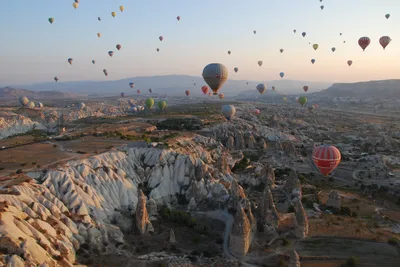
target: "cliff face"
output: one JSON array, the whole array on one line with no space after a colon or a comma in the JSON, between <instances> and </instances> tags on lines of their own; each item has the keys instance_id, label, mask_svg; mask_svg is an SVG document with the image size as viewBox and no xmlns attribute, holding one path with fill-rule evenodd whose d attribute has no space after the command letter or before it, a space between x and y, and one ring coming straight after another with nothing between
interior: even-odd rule
<instances>
[{"instance_id":1,"label":"cliff face","mask_svg":"<svg viewBox=\"0 0 400 267\"><path fill-rule=\"evenodd\" d=\"M19 257L10 257L14 262L23 261L25 265L46 263L50 266L56 266L57 262L66 262L68 267L75 262L75 253L83 243L93 248L105 249L104 244L109 244L108 248L112 249L112 244L125 242L120 228L129 229L134 221L140 233L145 234L152 229L149 216L156 216L157 203L171 205L176 202L175 193L191 195L192 191L199 201L207 197L215 198L230 194L219 181L225 177L219 170L212 165L219 161L223 152L231 161L235 161L223 147L217 147L201 137L196 137L199 142L188 139L181 139L176 142L182 144L174 150L163 150L152 148L126 148L101 154L81 160L71 161L53 170L29 173L25 176L10 177L0 181L0 231L2 235L0 242L0 248ZM146 184L150 192L149 201L138 189L139 184ZM127 223L122 214L128 210L137 212L131 216L132 221ZM113 220L119 227L110 224ZM189 201L193 196L188 196Z\"/></svg>"}]
</instances>

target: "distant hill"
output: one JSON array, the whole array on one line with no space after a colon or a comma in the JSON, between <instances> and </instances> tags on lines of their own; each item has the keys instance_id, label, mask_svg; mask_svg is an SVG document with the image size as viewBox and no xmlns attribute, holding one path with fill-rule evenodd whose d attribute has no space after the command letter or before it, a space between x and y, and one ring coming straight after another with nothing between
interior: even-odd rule
<instances>
[{"instance_id":1,"label":"distant hill","mask_svg":"<svg viewBox=\"0 0 400 267\"><path fill-rule=\"evenodd\" d=\"M70 93L66 93L55 91L33 91L24 89L20 89L8 87L3 87L5 88L0 88L0 98L3 99L10 99L14 100L19 97L21 96L25 96L33 100L59 99L62 98L73 98L77 96L75 95Z\"/></svg>"},{"instance_id":2,"label":"distant hill","mask_svg":"<svg viewBox=\"0 0 400 267\"><path fill-rule=\"evenodd\" d=\"M325 90L315 94L316 96L321 97L344 97L367 98L378 98L382 99L395 98L400 98L400 79L393 79L391 80L386 80L372 81L352 83L336 83L331 86Z\"/></svg>"},{"instance_id":3,"label":"distant hill","mask_svg":"<svg viewBox=\"0 0 400 267\"><path fill-rule=\"evenodd\" d=\"M20 87L35 91L50 91L54 90L64 92L89 95L116 95L123 91L126 94L136 93L136 89L140 89L143 93L147 93L148 89L152 87L154 94L182 95L185 90L190 89L193 96L202 94L200 88L205 83L202 77L185 75L164 75L160 76L134 77L126 79L110 81L90 81L41 83L30 85L24 85ZM266 83L269 88L273 85L279 88L280 92L291 94L296 92L307 84L310 88L311 92L319 91L327 88L332 83L325 83L301 81L281 80L268 82ZM235 95L247 90L254 90L259 81L233 80L228 80L221 91L226 95ZM135 83L134 90L129 87L130 81ZM248 86L245 82L249 82Z\"/></svg>"}]
</instances>

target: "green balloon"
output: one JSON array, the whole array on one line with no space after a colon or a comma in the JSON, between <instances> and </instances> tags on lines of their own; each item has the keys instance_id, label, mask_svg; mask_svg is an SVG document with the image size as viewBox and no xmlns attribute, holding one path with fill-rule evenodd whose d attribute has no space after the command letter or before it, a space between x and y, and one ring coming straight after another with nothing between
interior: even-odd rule
<instances>
[{"instance_id":1,"label":"green balloon","mask_svg":"<svg viewBox=\"0 0 400 267\"><path fill-rule=\"evenodd\" d=\"M154 99L152 98L147 98L145 102L145 104L148 109L152 109L152 108L154 105Z\"/></svg>"},{"instance_id":2,"label":"green balloon","mask_svg":"<svg viewBox=\"0 0 400 267\"><path fill-rule=\"evenodd\" d=\"M303 96L301 97L299 97L298 101L302 107L303 106L307 103L308 100L307 97Z\"/></svg>"},{"instance_id":3,"label":"green balloon","mask_svg":"<svg viewBox=\"0 0 400 267\"><path fill-rule=\"evenodd\" d=\"M167 104L167 102L163 100L164 101L159 101L157 104L158 107L162 110L166 108Z\"/></svg>"},{"instance_id":4,"label":"green balloon","mask_svg":"<svg viewBox=\"0 0 400 267\"><path fill-rule=\"evenodd\" d=\"M48 21L52 24L54 22L54 18L49 18Z\"/></svg>"}]
</instances>

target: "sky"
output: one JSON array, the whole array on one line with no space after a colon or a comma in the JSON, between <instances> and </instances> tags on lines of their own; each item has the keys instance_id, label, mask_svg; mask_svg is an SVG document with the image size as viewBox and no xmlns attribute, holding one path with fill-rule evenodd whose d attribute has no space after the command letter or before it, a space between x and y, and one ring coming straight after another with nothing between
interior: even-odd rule
<instances>
[{"instance_id":1,"label":"sky","mask_svg":"<svg viewBox=\"0 0 400 267\"><path fill-rule=\"evenodd\" d=\"M56 75L61 81L100 80L115 80L138 76L181 74L200 76L204 67L209 63L217 62L225 65L229 71L229 79L264 81L280 79L279 72L285 72L284 79L332 82L351 82L371 80L400 78L400 48L398 44L400 37L400 0L325 0L321 3L317 0L219 0L186 1L179 0L81 0L78 9L73 8L73 0L43 0L37 1L13 0L3 2L0 12L0 85L10 85L43 82L51 82ZM363 36L371 37L371 45L363 52L356 41ZM390 36L392 41L385 51L379 44L379 38L384 35ZM314 51L312 46L315 42L319 44L318 50ZM56 20L52 25L47 21L50 16ZM347 67L347 60L353 60L353 66ZM108 56L109 49L115 52L112 58ZM103 68L108 70L108 78L103 75ZM125 7L124 13L119 11L120 4ZM67 61L71 56L74 60L70 66ZM120 52L114 47L118 44L122 45ZM115 19L110 15L113 10L117 13ZM256 65L259 60L263 61L263 67ZM157 37L161 35L165 38L161 43ZM310 61L313 57L317 61L313 66ZM392 14L389 19L384 18L386 13ZM301 35L302 31L308 33L304 39ZM239 68L238 74L233 71L234 66ZM335 52L330 51L331 47L337 47ZM91 62L92 58L97 61L94 66ZM101 38L96 37L98 32L102 34ZM182 17L178 23L176 16ZM319 9L322 3L325 10ZM278 52L283 47L284 53Z\"/></svg>"}]
</instances>

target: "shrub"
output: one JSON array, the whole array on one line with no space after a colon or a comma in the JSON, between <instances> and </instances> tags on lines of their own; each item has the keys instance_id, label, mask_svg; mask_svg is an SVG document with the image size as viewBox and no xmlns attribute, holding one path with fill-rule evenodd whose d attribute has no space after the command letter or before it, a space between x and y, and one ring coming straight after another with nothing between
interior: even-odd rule
<instances>
[{"instance_id":1,"label":"shrub","mask_svg":"<svg viewBox=\"0 0 400 267\"><path fill-rule=\"evenodd\" d=\"M291 243L288 239L284 238L280 239L282 240L282 245L285 246L289 246Z\"/></svg>"},{"instance_id":2,"label":"shrub","mask_svg":"<svg viewBox=\"0 0 400 267\"><path fill-rule=\"evenodd\" d=\"M388 239L387 243L393 246L398 246L399 244L399 242L396 238L392 237Z\"/></svg>"},{"instance_id":3,"label":"shrub","mask_svg":"<svg viewBox=\"0 0 400 267\"><path fill-rule=\"evenodd\" d=\"M345 264L342 265L342 267L355 267L360 266L359 263L359 258L357 257L350 257L350 258L346 260Z\"/></svg>"}]
</instances>

